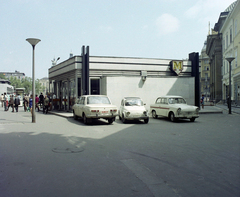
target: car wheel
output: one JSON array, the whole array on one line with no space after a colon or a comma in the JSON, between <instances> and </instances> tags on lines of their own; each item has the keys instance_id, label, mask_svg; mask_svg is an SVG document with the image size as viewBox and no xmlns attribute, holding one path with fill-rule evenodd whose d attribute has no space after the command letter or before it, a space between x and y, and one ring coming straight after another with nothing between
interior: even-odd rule
<instances>
[{"instance_id":1,"label":"car wheel","mask_svg":"<svg viewBox=\"0 0 240 197\"><path fill-rule=\"evenodd\" d=\"M75 111L73 111L73 115L75 120L79 119L78 118L78 117L75 113Z\"/></svg>"},{"instance_id":2,"label":"car wheel","mask_svg":"<svg viewBox=\"0 0 240 197\"><path fill-rule=\"evenodd\" d=\"M149 122L149 118L145 119L144 118L144 123L148 124L147 123Z\"/></svg>"},{"instance_id":3,"label":"car wheel","mask_svg":"<svg viewBox=\"0 0 240 197\"><path fill-rule=\"evenodd\" d=\"M176 121L176 120L175 116L173 112L171 112L170 115L170 119L172 122Z\"/></svg>"},{"instance_id":4,"label":"car wheel","mask_svg":"<svg viewBox=\"0 0 240 197\"><path fill-rule=\"evenodd\" d=\"M124 118L124 114L122 114L122 122L125 123L126 123L126 119Z\"/></svg>"},{"instance_id":5,"label":"car wheel","mask_svg":"<svg viewBox=\"0 0 240 197\"><path fill-rule=\"evenodd\" d=\"M85 115L84 113L83 116L83 120L84 124L88 124L88 119Z\"/></svg>"},{"instance_id":6,"label":"car wheel","mask_svg":"<svg viewBox=\"0 0 240 197\"><path fill-rule=\"evenodd\" d=\"M152 116L154 119L158 118L158 117L155 110L152 111Z\"/></svg>"},{"instance_id":7,"label":"car wheel","mask_svg":"<svg viewBox=\"0 0 240 197\"><path fill-rule=\"evenodd\" d=\"M109 118L108 121L109 124L112 124L114 120L113 118Z\"/></svg>"},{"instance_id":8,"label":"car wheel","mask_svg":"<svg viewBox=\"0 0 240 197\"><path fill-rule=\"evenodd\" d=\"M190 118L190 121L193 122L195 121L195 118Z\"/></svg>"}]
</instances>

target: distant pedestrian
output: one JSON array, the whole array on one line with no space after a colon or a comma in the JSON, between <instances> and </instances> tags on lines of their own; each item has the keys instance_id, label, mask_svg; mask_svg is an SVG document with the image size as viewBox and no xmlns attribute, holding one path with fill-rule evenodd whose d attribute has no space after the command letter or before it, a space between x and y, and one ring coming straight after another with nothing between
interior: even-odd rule
<instances>
[{"instance_id":1,"label":"distant pedestrian","mask_svg":"<svg viewBox=\"0 0 240 197\"><path fill-rule=\"evenodd\" d=\"M37 107L39 113L39 109L38 102L39 104L39 99L38 95L36 95L35 100L35 110Z\"/></svg>"},{"instance_id":2,"label":"distant pedestrian","mask_svg":"<svg viewBox=\"0 0 240 197\"><path fill-rule=\"evenodd\" d=\"M10 107L12 107L12 112L14 112L14 100L13 95L10 95L10 98L8 107L7 111L9 108Z\"/></svg>"},{"instance_id":3,"label":"distant pedestrian","mask_svg":"<svg viewBox=\"0 0 240 197\"><path fill-rule=\"evenodd\" d=\"M7 104L8 98L6 94L5 92L4 94L4 111L7 111L7 105L8 103Z\"/></svg>"},{"instance_id":4,"label":"distant pedestrian","mask_svg":"<svg viewBox=\"0 0 240 197\"><path fill-rule=\"evenodd\" d=\"M43 102L44 98L43 94L41 93L39 97L39 103L40 107L43 106Z\"/></svg>"},{"instance_id":5,"label":"distant pedestrian","mask_svg":"<svg viewBox=\"0 0 240 197\"><path fill-rule=\"evenodd\" d=\"M17 113L18 111L18 107L20 104L20 98L19 94L18 94L14 101L15 109Z\"/></svg>"},{"instance_id":6,"label":"distant pedestrian","mask_svg":"<svg viewBox=\"0 0 240 197\"><path fill-rule=\"evenodd\" d=\"M26 112L28 110L29 98L25 93L23 100L24 110Z\"/></svg>"},{"instance_id":7,"label":"distant pedestrian","mask_svg":"<svg viewBox=\"0 0 240 197\"><path fill-rule=\"evenodd\" d=\"M230 98L228 94L227 101L228 108L230 108Z\"/></svg>"},{"instance_id":8,"label":"distant pedestrian","mask_svg":"<svg viewBox=\"0 0 240 197\"><path fill-rule=\"evenodd\" d=\"M32 109L33 105L32 107L33 101L33 96L31 95L29 99L29 107L32 114Z\"/></svg>"},{"instance_id":9,"label":"distant pedestrian","mask_svg":"<svg viewBox=\"0 0 240 197\"><path fill-rule=\"evenodd\" d=\"M43 109L43 113L47 113L46 114L48 113L49 103L49 98L47 96L46 94L43 102L44 104Z\"/></svg>"},{"instance_id":10,"label":"distant pedestrian","mask_svg":"<svg viewBox=\"0 0 240 197\"><path fill-rule=\"evenodd\" d=\"M204 109L204 95L202 93L201 101L202 109Z\"/></svg>"},{"instance_id":11,"label":"distant pedestrian","mask_svg":"<svg viewBox=\"0 0 240 197\"><path fill-rule=\"evenodd\" d=\"M4 100L4 95L2 93L0 99L1 105L3 108Z\"/></svg>"}]
</instances>

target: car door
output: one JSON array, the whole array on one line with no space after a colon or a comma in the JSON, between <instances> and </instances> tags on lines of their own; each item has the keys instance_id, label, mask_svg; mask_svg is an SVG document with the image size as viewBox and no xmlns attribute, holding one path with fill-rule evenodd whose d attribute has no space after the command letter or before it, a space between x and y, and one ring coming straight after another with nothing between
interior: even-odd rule
<instances>
[{"instance_id":1,"label":"car door","mask_svg":"<svg viewBox=\"0 0 240 197\"><path fill-rule=\"evenodd\" d=\"M86 97L81 96L83 97L80 98L79 109L79 115L81 118L84 111L85 101Z\"/></svg>"},{"instance_id":2,"label":"car door","mask_svg":"<svg viewBox=\"0 0 240 197\"><path fill-rule=\"evenodd\" d=\"M169 110L169 106L167 100L167 98L162 98L161 101L160 105L161 111L161 116L166 116L164 117L169 116L167 115Z\"/></svg>"},{"instance_id":3,"label":"car door","mask_svg":"<svg viewBox=\"0 0 240 197\"><path fill-rule=\"evenodd\" d=\"M155 108L157 116L158 115L162 114L161 113L160 107L162 106L160 106L161 100L160 96L156 101L155 104Z\"/></svg>"}]
</instances>

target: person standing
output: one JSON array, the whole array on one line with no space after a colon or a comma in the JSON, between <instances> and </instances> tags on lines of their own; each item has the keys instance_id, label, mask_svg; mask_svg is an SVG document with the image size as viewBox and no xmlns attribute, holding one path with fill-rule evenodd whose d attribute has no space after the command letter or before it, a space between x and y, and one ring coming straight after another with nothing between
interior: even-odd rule
<instances>
[{"instance_id":1,"label":"person standing","mask_svg":"<svg viewBox=\"0 0 240 197\"><path fill-rule=\"evenodd\" d=\"M39 97L39 101L40 107L43 106L43 102L44 98L43 94L41 93Z\"/></svg>"},{"instance_id":2,"label":"person standing","mask_svg":"<svg viewBox=\"0 0 240 197\"><path fill-rule=\"evenodd\" d=\"M46 94L43 102L44 102L43 110L44 111L42 112L47 114L48 112L49 102L49 98L47 96Z\"/></svg>"},{"instance_id":3,"label":"person standing","mask_svg":"<svg viewBox=\"0 0 240 197\"><path fill-rule=\"evenodd\" d=\"M202 109L204 109L204 95L202 93L201 101Z\"/></svg>"},{"instance_id":4,"label":"person standing","mask_svg":"<svg viewBox=\"0 0 240 197\"><path fill-rule=\"evenodd\" d=\"M31 95L29 99L29 107L32 114L32 108L33 100L33 96Z\"/></svg>"},{"instance_id":5,"label":"person standing","mask_svg":"<svg viewBox=\"0 0 240 197\"><path fill-rule=\"evenodd\" d=\"M20 101L19 94L18 94L14 101L15 109L17 113L18 111L18 106L20 105Z\"/></svg>"},{"instance_id":6,"label":"person standing","mask_svg":"<svg viewBox=\"0 0 240 197\"><path fill-rule=\"evenodd\" d=\"M0 98L1 104L3 108L4 100L4 95L2 93Z\"/></svg>"},{"instance_id":7,"label":"person standing","mask_svg":"<svg viewBox=\"0 0 240 197\"><path fill-rule=\"evenodd\" d=\"M6 93L4 93L4 111L7 111L7 101L8 99Z\"/></svg>"},{"instance_id":8,"label":"person standing","mask_svg":"<svg viewBox=\"0 0 240 197\"><path fill-rule=\"evenodd\" d=\"M9 110L9 107L12 107L12 112L14 112L14 100L13 95L10 95L10 98L8 108Z\"/></svg>"},{"instance_id":9,"label":"person standing","mask_svg":"<svg viewBox=\"0 0 240 197\"><path fill-rule=\"evenodd\" d=\"M38 95L36 95L35 100L35 110L37 107L39 113L39 109L38 102L39 104L39 99Z\"/></svg>"}]
</instances>

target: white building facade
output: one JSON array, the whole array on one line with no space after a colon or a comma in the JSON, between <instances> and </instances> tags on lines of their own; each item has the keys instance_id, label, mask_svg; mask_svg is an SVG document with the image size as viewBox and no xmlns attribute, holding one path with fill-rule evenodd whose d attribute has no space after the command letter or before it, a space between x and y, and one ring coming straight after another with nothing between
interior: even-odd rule
<instances>
[{"instance_id":1,"label":"white building facade","mask_svg":"<svg viewBox=\"0 0 240 197\"><path fill-rule=\"evenodd\" d=\"M95 94L108 95L113 103L119 107L122 98L126 96L138 96L142 98L148 109L150 105L155 102L156 98L162 95L180 95L187 99L188 104L195 104L196 81L192 70L192 61L186 60L176 60L141 58L108 57L89 56L88 63L89 69L87 74L88 76L86 80L84 79L83 72L85 61L84 56L73 56L67 60L56 65L49 69L49 75L50 91L53 96L54 94L53 104L55 109L66 110L70 110L76 99L83 94ZM87 85L88 91L85 90L84 85Z\"/></svg>"}]
</instances>

